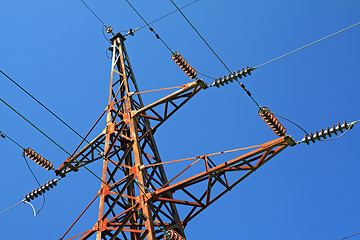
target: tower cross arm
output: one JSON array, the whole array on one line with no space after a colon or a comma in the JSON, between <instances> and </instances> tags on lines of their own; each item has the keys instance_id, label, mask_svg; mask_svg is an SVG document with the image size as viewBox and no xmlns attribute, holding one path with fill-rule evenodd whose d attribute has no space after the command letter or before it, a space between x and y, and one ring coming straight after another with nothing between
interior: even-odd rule
<instances>
[{"instance_id":1,"label":"tower cross arm","mask_svg":"<svg viewBox=\"0 0 360 240\"><path fill-rule=\"evenodd\" d=\"M184 212L188 212L184 219L182 219L182 223L186 225L191 220L226 193L232 190L238 184L282 151L289 146L294 146L295 142L290 136L285 136L253 147L258 147L256 149L227 161L221 161L217 164L211 159L215 154L206 155L195 157L197 159L186 167L170 180L161 187L155 190L153 193L154 200L160 202L172 202L179 208L186 205L188 208L182 208ZM200 171L196 174L189 177L186 171L191 167L193 169L196 163L198 170L200 162L203 167L204 165L205 171ZM166 196L172 196L172 199L166 199ZM186 160L195 159L195 158L183 159ZM191 172L197 172L194 168ZM146 168L149 166L143 166Z\"/></svg>"},{"instance_id":2,"label":"tower cross arm","mask_svg":"<svg viewBox=\"0 0 360 240\"><path fill-rule=\"evenodd\" d=\"M152 129L155 130L186 103L188 101L202 89L206 89L207 85L200 79L183 85L181 89L160 99L141 108L136 110L131 111L130 115L132 119L133 118L139 116L147 118L150 120L154 120L158 122ZM147 112L151 114L147 114Z\"/></svg>"},{"instance_id":3,"label":"tower cross arm","mask_svg":"<svg viewBox=\"0 0 360 240\"><path fill-rule=\"evenodd\" d=\"M105 135L104 133L101 133L85 146L80 150L77 153L76 151L59 166L55 171L56 174L62 176L72 171L77 172L79 168L95 161L99 159L103 159L101 155L94 155L93 153L94 149L101 149L102 142L104 141ZM82 143L83 142L81 142L78 147L79 148ZM102 150L98 150L99 152Z\"/></svg>"}]
</instances>

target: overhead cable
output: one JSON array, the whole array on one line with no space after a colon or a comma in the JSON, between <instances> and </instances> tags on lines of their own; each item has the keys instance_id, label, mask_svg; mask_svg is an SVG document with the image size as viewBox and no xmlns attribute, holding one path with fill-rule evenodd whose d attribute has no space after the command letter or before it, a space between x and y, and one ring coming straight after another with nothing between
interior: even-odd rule
<instances>
[{"instance_id":1,"label":"overhead cable","mask_svg":"<svg viewBox=\"0 0 360 240\"><path fill-rule=\"evenodd\" d=\"M231 71L230 70L226 65L216 53L212 48L202 36L193 25L183 13L179 7L172 1L174 0L170 0L172 3L181 14L194 30L204 42L213 53L223 65L229 72L231 75Z\"/></svg>"},{"instance_id":2,"label":"overhead cable","mask_svg":"<svg viewBox=\"0 0 360 240\"><path fill-rule=\"evenodd\" d=\"M114 37L114 33L112 31L112 27L108 27L100 18L86 3L82 0L80 0L87 8L99 21L100 23L101 21L102 27L102 33L105 39L109 42L111 41L105 36L104 31L104 26L105 28L107 33L111 33Z\"/></svg>"},{"instance_id":3,"label":"overhead cable","mask_svg":"<svg viewBox=\"0 0 360 240\"><path fill-rule=\"evenodd\" d=\"M8 136L8 135L1 131L0 130L0 135L4 138L6 138L13 142L15 144L23 150L26 149L22 146L17 142L13 139Z\"/></svg>"},{"instance_id":4,"label":"overhead cable","mask_svg":"<svg viewBox=\"0 0 360 240\"><path fill-rule=\"evenodd\" d=\"M306 135L309 135L307 131L299 125L287 118L273 112L272 112L274 115L284 119L285 120L293 124L303 131Z\"/></svg>"},{"instance_id":5,"label":"overhead cable","mask_svg":"<svg viewBox=\"0 0 360 240\"><path fill-rule=\"evenodd\" d=\"M358 25L360 25L360 22L357 23L352 25L334 33L320 39L294 50L287 53L278 57L257 66L256 68L258 68L275 61L280 59L291 54L301 50L305 48L315 44L326 39L336 35L342 32L354 27Z\"/></svg>"},{"instance_id":6,"label":"overhead cable","mask_svg":"<svg viewBox=\"0 0 360 240\"><path fill-rule=\"evenodd\" d=\"M25 155L23 155L24 159L25 162L28 168L36 182L38 183L39 187L41 186L39 181L38 180L36 176L32 170L29 164L28 163L27 158L26 160ZM18 143L7 135L1 131L0 130L0 134L5 137L7 138L22 149L24 152L25 150L25 148L23 147ZM43 201L42 205L38 211L39 212L34 212L35 217L37 215L38 215L43 208L45 204L45 195L43 195Z\"/></svg>"},{"instance_id":7,"label":"overhead cable","mask_svg":"<svg viewBox=\"0 0 360 240\"><path fill-rule=\"evenodd\" d=\"M21 203L25 203L26 200L24 198L23 200L17 203L12 206L1 212L0 211L0 215L8 211Z\"/></svg>"},{"instance_id":8,"label":"overhead cable","mask_svg":"<svg viewBox=\"0 0 360 240\"><path fill-rule=\"evenodd\" d=\"M72 156L72 155L51 138L46 134L42 131L35 125L22 115L7 103L1 98L0 97L0 101L1 101L6 105L12 110L16 113L31 125L37 130L41 133L58 147L63 151L70 156ZM107 183L103 181L100 177L95 174L95 173L85 166L83 166L84 168L101 181L107 185ZM77 161L76 159L75 161Z\"/></svg>"},{"instance_id":9,"label":"overhead cable","mask_svg":"<svg viewBox=\"0 0 360 240\"><path fill-rule=\"evenodd\" d=\"M230 74L234 74L231 71L218 55L213 49L207 42L193 25L183 13L179 7L175 4L173 0L170 0L172 3L185 19L199 36L208 47L218 59L222 64L229 72ZM245 89L243 84L241 83L236 79L235 79L245 91L255 104L260 108L260 106L257 102L251 95L249 91ZM257 68L251 68L253 70Z\"/></svg>"},{"instance_id":10,"label":"overhead cable","mask_svg":"<svg viewBox=\"0 0 360 240\"><path fill-rule=\"evenodd\" d=\"M12 110L17 114L31 125L42 134L52 142L63 151L69 155L72 155L68 152L55 141L46 134L30 121L21 114L6 102L1 98L0 97L0 101L1 101Z\"/></svg>"},{"instance_id":11,"label":"overhead cable","mask_svg":"<svg viewBox=\"0 0 360 240\"><path fill-rule=\"evenodd\" d=\"M57 115L48 108L36 98L20 85L14 80L1 70L0 71L1 73L18 87L29 96L39 104L46 110L61 122L73 132L77 135L82 139L83 139L88 143L89 143L87 140L69 125Z\"/></svg>"},{"instance_id":12,"label":"overhead cable","mask_svg":"<svg viewBox=\"0 0 360 240\"><path fill-rule=\"evenodd\" d=\"M151 24L152 24L168 16L177 12L179 11L177 10L175 10L165 15L154 20L148 23ZM194 3L199 1L200 0L197 0L193 1L179 8L182 9L193 4ZM139 30L147 26L149 25L144 25L140 27L139 26Z\"/></svg>"},{"instance_id":13,"label":"overhead cable","mask_svg":"<svg viewBox=\"0 0 360 240\"><path fill-rule=\"evenodd\" d=\"M32 170L29 164L28 163L27 158L26 160L25 156L23 156L25 162L32 175L36 181L40 188L41 186L41 185L39 181ZM46 199L45 198L45 194L43 194L43 202L40 208L36 213L35 216L36 216L40 213L43 208L45 204Z\"/></svg>"},{"instance_id":14,"label":"overhead cable","mask_svg":"<svg viewBox=\"0 0 360 240\"><path fill-rule=\"evenodd\" d=\"M82 0L80 0L88 9L103 25L103 26L107 27L105 23L101 20L95 12Z\"/></svg>"},{"instance_id":15,"label":"overhead cable","mask_svg":"<svg viewBox=\"0 0 360 240\"><path fill-rule=\"evenodd\" d=\"M141 15L128 0L125 1L128 3L128 4L136 13L143 21L149 29L151 31L155 34L156 38L159 39L170 52L173 53L173 51L171 49L164 41L155 31L150 25Z\"/></svg>"},{"instance_id":16,"label":"overhead cable","mask_svg":"<svg viewBox=\"0 0 360 240\"><path fill-rule=\"evenodd\" d=\"M343 240L357 235L360 234L360 232L353 234L342 238L338 240Z\"/></svg>"},{"instance_id":17,"label":"overhead cable","mask_svg":"<svg viewBox=\"0 0 360 240\"><path fill-rule=\"evenodd\" d=\"M32 208L34 213L34 216L37 216L37 214L34 207L30 202L26 201L26 199L23 199L23 200L17 203L5 210L1 212L0 211L0 215L10 210L15 207L21 203L25 203L29 204Z\"/></svg>"}]
</instances>

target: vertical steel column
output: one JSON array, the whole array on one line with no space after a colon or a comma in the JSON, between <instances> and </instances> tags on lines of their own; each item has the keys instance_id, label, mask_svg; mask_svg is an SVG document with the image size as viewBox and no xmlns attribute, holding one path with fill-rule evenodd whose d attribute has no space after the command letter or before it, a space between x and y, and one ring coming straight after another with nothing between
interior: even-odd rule
<instances>
[{"instance_id":1,"label":"vertical steel column","mask_svg":"<svg viewBox=\"0 0 360 240\"><path fill-rule=\"evenodd\" d=\"M102 240L102 233L106 228L107 218L103 219L104 213L104 204L106 195L109 194L109 187L105 184L107 181L107 177L108 159L104 156L103 160L102 179L100 194L99 212L98 217L98 227L97 231L96 240ZM111 111L113 108L113 99L112 99L114 70L116 63L116 53L115 55L117 41L113 41L113 51L111 71L110 81L109 94L108 104L107 108L106 125L106 133L104 153L108 151L110 143L110 138L112 123Z\"/></svg>"},{"instance_id":2,"label":"vertical steel column","mask_svg":"<svg viewBox=\"0 0 360 240\"><path fill-rule=\"evenodd\" d=\"M137 118L133 118L129 115L129 121L130 135L133 142L133 148L134 166L138 169L143 164L142 155L142 150L139 143L138 129L138 125ZM126 113L129 114L133 109L131 101L131 96L129 96L129 89L128 80L126 75L126 71L124 63L124 58L122 48L122 42L120 42L119 49L120 59L121 63L120 66L122 67L121 71L124 75L124 80L123 78L125 89L125 93ZM154 227L152 220L152 216L150 206L146 201L143 205L142 210L143 214L146 218L145 222L145 226L148 231L147 238L149 240L155 240ZM140 196L146 192L146 189L143 187L147 184L145 183L146 175L146 170L142 169L144 170L139 171L137 175L138 181L140 183L138 187Z\"/></svg>"}]
</instances>

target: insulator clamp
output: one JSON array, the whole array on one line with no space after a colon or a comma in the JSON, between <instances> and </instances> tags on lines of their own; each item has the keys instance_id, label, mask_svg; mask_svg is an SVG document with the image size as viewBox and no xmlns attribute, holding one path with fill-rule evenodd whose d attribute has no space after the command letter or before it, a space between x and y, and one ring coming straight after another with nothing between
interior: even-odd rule
<instances>
[{"instance_id":1,"label":"insulator clamp","mask_svg":"<svg viewBox=\"0 0 360 240\"><path fill-rule=\"evenodd\" d=\"M228 74L228 76L224 76L214 80L214 83L209 86L215 86L219 88L220 86L224 86L224 84L228 84L230 81L232 84L233 80L237 80L237 78L243 79L242 78L242 77L246 77L247 75L251 75L251 71L255 70L257 68L248 67L247 66L245 70L243 67L241 71L239 70L236 72L231 73L233 74Z\"/></svg>"},{"instance_id":2,"label":"insulator clamp","mask_svg":"<svg viewBox=\"0 0 360 240\"><path fill-rule=\"evenodd\" d=\"M278 136L284 136L286 133L286 129L278 120L270 110L266 107L261 107L258 112L259 115L265 122L275 133Z\"/></svg>"},{"instance_id":3,"label":"insulator clamp","mask_svg":"<svg viewBox=\"0 0 360 240\"><path fill-rule=\"evenodd\" d=\"M40 187L25 195L25 199L28 201L30 201L40 196L47 191L49 191L51 187L52 188L57 185L57 182L62 178L57 178L59 179L52 179Z\"/></svg>"},{"instance_id":4,"label":"insulator clamp","mask_svg":"<svg viewBox=\"0 0 360 240\"><path fill-rule=\"evenodd\" d=\"M186 240L185 238L181 236L178 232L173 229L166 229L168 230L164 230L164 240Z\"/></svg>"},{"instance_id":5,"label":"insulator clamp","mask_svg":"<svg viewBox=\"0 0 360 240\"><path fill-rule=\"evenodd\" d=\"M23 154L32 160L39 165L47 170L51 170L53 169L53 165L50 161L46 159L36 152L30 148L27 148L26 150L25 148Z\"/></svg>"},{"instance_id":6,"label":"insulator clamp","mask_svg":"<svg viewBox=\"0 0 360 240\"><path fill-rule=\"evenodd\" d=\"M319 131L321 132L315 131L315 134L311 133L310 134L309 136L305 135L303 139L298 142L299 143L304 143L304 142L309 145L311 141L312 142L315 143L316 139L317 140L321 141L322 139L320 138L326 139L326 135L327 136L331 137L333 133L334 134L337 135L338 131L339 132L343 133L343 129L348 130L352 128L353 127L353 123L347 124L346 120L345 122L344 120L343 124L338 123L335 127L335 125L332 125L332 128L327 127L326 130L322 129Z\"/></svg>"},{"instance_id":7,"label":"insulator clamp","mask_svg":"<svg viewBox=\"0 0 360 240\"><path fill-rule=\"evenodd\" d=\"M181 55L179 52L174 52L171 57L180 68L187 74L189 78L194 79L197 77L197 71L192 67L190 65Z\"/></svg>"}]
</instances>

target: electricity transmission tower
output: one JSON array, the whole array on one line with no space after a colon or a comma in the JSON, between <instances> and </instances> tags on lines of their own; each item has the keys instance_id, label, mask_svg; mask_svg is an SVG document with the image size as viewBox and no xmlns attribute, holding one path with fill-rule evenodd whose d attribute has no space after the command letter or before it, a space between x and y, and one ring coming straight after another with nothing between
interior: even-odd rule
<instances>
[{"instance_id":1,"label":"electricity transmission tower","mask_svg":"<svg viewBox=\"0 0 360 240\"><path fill-rule=\"evenodd\" d=\"M143 104L124 43L125 38L118 33L111 41L112 60L110 86L108 106L94 126L106 115L106 128L86 146L82 141L71 156L56 170L57 175L63 176L95 161L103 161L101 188L90 203L60 239L64 239L73 226L96 199L100 201L98 219L94 219L88 230L74 236L70 238L86 239L96 235L96 240L107 239L151 240L160 239L185 239L185 228L189 221L264 164L287 147L295 144L291 137L283 136L269 142L260 145L245 154L223 162L215 164L211 154L192 158L193 162L171 179L168 179L154 137L155 131L190 99L207 86L202 80L198 79L182 86L179 90L148 105ZM188 176L186 171L195 164L201 165L202 170Z\"/></svg>"}]
</instances>

